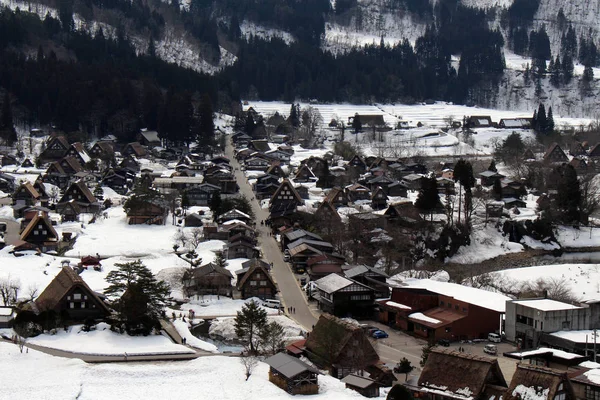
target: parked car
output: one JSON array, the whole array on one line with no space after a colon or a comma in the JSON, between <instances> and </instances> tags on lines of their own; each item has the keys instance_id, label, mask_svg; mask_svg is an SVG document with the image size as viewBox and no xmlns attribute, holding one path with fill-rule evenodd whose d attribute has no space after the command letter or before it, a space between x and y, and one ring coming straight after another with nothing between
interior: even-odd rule
<instances>
[{"instance_id":1,"label":"parked car","mask_svg":"<svg viewBox=\"0 0 600 400\"><path fill-rule=\"evenodd\" d=\"M440 339L439 341L438 339L438 344L445 347L449 347L450 343L451 342L447 339Z\"/></svg>"},{"instance_id":2,"label":"parked car","mask_svg":"<svg viewBox=\"0 0 600 400\"><path fill-rule=\"evenodd\" d=\"M267 299L263 301L264 305L267 307L279 309L283 308L282 307L281 303L279 300L273 299Z\"/></svg>"},{"instance_id":3,"label":"parked car","mask_svg":"<svg viewBox=\"0 0 600 400\"><path fill-rule=\"evenodd\" d=\"M485 344L483 351L488 354L492 355L496 355L497 353L497 349L496 345L490 344L486 345Z\"/></svg>"},{"instance_id":4,"label":"parked car","mask_svg":"<svg viewBox=\"0 0 600 400\"><path fill-rule=\"evenodd\" d=\"M495 333L489 333L488 336L488 340L491 342L496 343L500 343L501 341L501 336Z\"/></svg>"},{"instance_id":5,"label":"parked car","mask_svg":"<svg viewBox=\"0 0 600 400\"><path fill-rule=\"evenodd\" d=\"M376 331L372 333L372 337L376 339L387 338L390 336L384 331L380 330L376 330Z\"/></svg>"}]
</instances>

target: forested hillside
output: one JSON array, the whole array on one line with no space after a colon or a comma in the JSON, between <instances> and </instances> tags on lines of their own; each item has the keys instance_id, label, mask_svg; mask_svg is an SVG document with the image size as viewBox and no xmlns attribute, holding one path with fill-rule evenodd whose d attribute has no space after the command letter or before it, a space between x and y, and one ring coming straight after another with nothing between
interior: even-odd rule
<instances>
[{"instance_id":1,"label":"forested hillside","mask_svg":"<svg viewBox=\"0 0 600 400\"><path fill-rule=\"evenodd\" d=\"M558 111L562 106L561 90L580 91L568 108L576 108L580 98L592 96L595 91L594 68L600 65L594 30L583 33L572 18L578 18L577 8L555 10L556 17L544 23L539 17L551 17L549 0L518 0L501 2L441 0L431 3L418 0L312 0L299 2L291 0L202 0L162 2L158 0L41 0L27 3L16 0L2 0L7 7L0 15L1 87L8 92L17 120L31 124L52 124L65 131L82 131L96 136L112 131L125 138L142 127L166 130L166 121L191 120L181 126L183 137L190 134L201 98L206 94L215 109L231 111L231 106L241 98L271 100L315 99L330 102L418 102L430 99L466 104L509 106L518 102L526 109L548 97ZM506 52L524 59L517 73L504 61ZM350 40L350 31L371 38L370 44ZM586 68L578 75L575 63L580 63ZM516 91L509 84L532 90Z\"/></svg>"}]
</instances>

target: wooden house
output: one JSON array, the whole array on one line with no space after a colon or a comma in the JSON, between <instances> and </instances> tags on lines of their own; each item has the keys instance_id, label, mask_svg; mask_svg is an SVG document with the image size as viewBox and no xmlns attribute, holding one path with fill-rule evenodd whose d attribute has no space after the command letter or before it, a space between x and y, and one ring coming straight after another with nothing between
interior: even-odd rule
<instances>
[{"instance_id":1,"label":"wooden house","mask_svg":"<svg viewBox=\"0 0 600 400\"><path fill-rule=\"evenodd\" d=\"M309 187L301 184L300 185L296 185L295 188L297 192L303 200L307 200L310 198L309 193ZM269 197L273 196L272 195L268 196Z\"/></svg>"},{"instance_id":2,"label":"wooden house","mask_svg":"<svg viewBox=\"0 0 600 400\"><path fill-rule=\"evenodd\" d=\"M364 371L368 367L379 362L379 356L363 330L357 325L347 322L332 315L324 313L319 318L305 344L306 353L309 359L321 367L329 370L332 376L339 379L343 378L351 373Z\"/></svg>"},{"instance_id":3,"label":"wooden house","mask_svg":"<svg viewBox=\"0 0 600 400\"><path fill-rule=\"evenodd\" d=\"M531 118L505 118L499 120L498 126L499 128L508 129L530 129L532 120Z\"/></svg>"},{"instance_id":4,"label":"wooden house","mask_svg":"<svg viewBox=\"0 0 600 400\"><path fill-rule=\"evenodd\" d=\"M310 281L315 281L332 273L341 274L343 273L342 266L344 263L344 258L335 256L330 254L322 254L309 258L306 263L308 273Z\"/></svg>"},{"instance_id":5,"label":"wooden house","mask_svg":"<svg viewBox=\"0 0 600 400\"><path fill-rule=\"evenodd\" d=\"M317 300L319 304L319 308L324 312L343 317L370 317L374 311L374 307L375 291L371 288L355 281L336 274L330 274L314 282L318 291L314 296Z\"/></svg>"},{"instance_id":6,"label":"wooden house","mask_svg":"<svg viewBox=\"0 0 600 400\"><path fill-rule=\"evenodd\" d=\"M375 298L390 298L390 287L387 283L387 279L389 276L382 271L365 265L358 265L344 271L345 277L370 287L375 291Z\"/></svg>"},{"instance_id":7,"label":"wooden house","mask_svg":"<svg viewBox=\"0 0 600 400\"><path fill-rule=\"evenodd\" d=\"M29 222L20 235L20 244L27 243L38 249L42 252L45 252L54 250L58 247L59 237L50 220L47 213L40 211L35 214L35 215Z\"/></svg>"},{"instance_id":8,"label":"wooden house","mask_svg":"<svg viewBox=\"0 0 600 400\"><path fill-rule=\"evenodd\" d=\"M294 357L282 352L267 358L264 362L270 366L269 373L269 381L288 393L292 395L301 394L318 394L319 389L318 382L319 370Z\"/></svg>"},{"instance_id":9,"label":"wooden house","mask_svg":"<svg viewBox=\"0 0 600 400\"><path fill-rule=\"evenodd\" d=\"M493 127L493 123L490 116L471 116L467 118L466 117L466 121L465 126L468 128L486 128Z\"/></svg>"},{"instance_id":10,"label":"wooden house","mask_svg":"<svg viewBox=\"0 0 600 400\"><path fill-rule=\"evenodd\" d=\"M369 188L370 188L371 192L375 190L377 187L381 187L385 190L387 190L388 186L396 181L393 179L385 175L378 175L380 176L371 177L371 179L368 179L366 183Z\"/></svg>"},{"instance_id":11,"label":"wooden house","mask_svg":"<svg viewBox=\"0 0 600 400\"><path fill-rule=\"evenodd\" d=\"M567 156L560 146L556 143L552 143L548 148L546 152L543 157L544 162L549 163L559 163L568 162L569 160Z\"/></svg>"},{"instance_id":12,"label":"wooden house","mask_svg":"<svg viewBox=\"0 0 600 400\"><path fill-rule=\"evenodd\" d=\"M191 213L184 217L184 226L187 227L201 227L203 226L203 222L201 216L197 213Z\"/></svg>"},{"instance_id":13,"label":"wooden house","mask_svg":"<svg viewBox=\"0 0 600 400\"><path fill-rule=\"evenodd\" d=\"M268 167L268 168L265 173L269 175L275 176L283 178L287 177L287 175L281 167L279 163L275 162Z\"/></svg>"},{"instance_id":14,"label":"wooden house","mask_svg":"<svg viewBox=\"0 0 600 400\"><path fill-rule=\"evenodd\" d=\"M364 173L367 169L367 165L360 155L356 154L349 160L348 165L355 168Z\"/></svg>"},{"instance_id":15,"label":"wooden house","mask_svg":"<svg viewBox=\"0 0 600 400\"><path fill-rule=\"evenodd\" d=\"M89 153L92 158L99 159L110 159L114 158L115 152L112 143L107 141L98 141L91 147Z\"/></svg>"},{"instance_id":16,"label":"wooden house","mask_svg":"<svg viewBox=\"0 0 600 400\"><path fill-rule=\"evenodd\" d=\"M507 384L498 363L497 359L455 351L432 348L418 380L417 386L406 384L407 388L412 391L415 398L423 398L427 400L441 400L445 399L460 400L488 400L492 398L506 398Z\"/></svg>"},{"instance_id":17,"label":"wooden house","mask_svg":"<svg viewBox=\"0 0 600 400\"><path fill-rule=\"evenodd\" d=\"M411 201L404 201L389 205L387 209L384 214L384 216L388 222L394 224L398 224L402 226L414 226L422 222L422 218L419 212L416 208Z\"/></svg>"},{"instance_id":18,"label":"wooden house","mask_svg":"<svg viewBox=\"0 0 600 400\"><path fill-rule=\"evenodd\" d=\"M147 152L146 148L142 146L139 142L132 142L127 144L123 147L123 148L121 152L123 156L134 156L138 158L142 158L146 156Z\"/></svg>"},{"instance_id":19,"label":"wooden house","mask_svg":"<svg viewBox=\"0 0 600 400\"><path fill-rule=\"evenodd\" d=\"M5 193L13 193L15 189L15 184L16 178L11 175L0 172L0 191L1 191Z\"/></svg>"},{"instance_id":20,"label":"wooden house","mask_svg":"<svg viewBox=\"0 0 600 400\"><path fill-rule=\"evenodd\" d=\"M345 191L349 202L355 202L363 200L369 200L371 196L370 189L365 186L358 183L354 183L345 187Z\"/></svg>"},{"instance_id":21,"label":"wooden house","mask_svg":"<svg viewBox=\"0 0 600 400\"><path fill-rule=\"evenodd\" d=\"M244 160L244 165L247 170L251 170L266 171L270 166L271 165L269 160L263 157L262 157L256 155L252 155L254 156L248 158Z\"/></svg>"},{"instance_id":22,"label":"wooden house","mask_svg":"<svg viewBox=\"0 0 600 400\"><path fill-rule=\"evenodd\" d=\"M73 142L67 151L66 155L74 158L78 161L81 166L85 166L91 159L84 146L81 142Z\"/></svg>"},{"instance_id":23,"label":"wooden house","mask_svg":"<svg viewBox=\"0 0 600 400\"><path fill-rule=\"evenodd\" d=\"M227 259L244 258L250 259L259 257L260 251L258 247L249 238L245 237L241 237L236 240L227 243L226 248L226 253Z\"/></svg>"},{"instance_id":24,"label":"wooden house","mask_svg":"<svg viewBox=\"0 0 600 400\"><path fill-rule=\"evenodd\" d=\"M101 319L110 315L110 310L102 300L71 267L63 266L61 270L34 302L38 311L53 310L62 315L66 314L71 321L75 321L82 322L89 318L96 319Z\"/></svg>"},{"instance_id":25,"label":"wooden house","mask_svg":"<svg viewBox=\"0 0 600 400\"><path fill-rule=\"evenodd\" d=\"M274 149L264 152L265 156L269 157L269 158L277 160L285 164L289 164L291 157L289 153L282 151L278 149Z\"/></svg>"},{"instance_id":26,"label":"wooden house","mask_svg":"<svg viewBox=\"0 0 600 400\"><path fill-rule=\"evenodd\" d=\"M94 213L100 210L101 205L86 185L80 180L71 184L57 204L57 212L61 213L63 206L70 201L76 203L81 212L88 213Z\"/></svg>"},{"instance_id":27,"label":"wooden house","mask_svg":"<svg viewBox=\"0 0 600 400\"><path fill-rule=\"evenodd\" d=\"M123 169L125 169L125 168L134 172L139 172L140 170L140 163L131 155L129 154L124 156L124 157L121 161L118 166Z\"/></svg>"},{"instance_id":28,"label":"wooden house","mask_svg":"<svg viewBox=\"0 0 600 400\"><path fill-rule=\"evenodd\" d=\"M256 151L261 153L265 153L271 149L267 140L265 139L260 139L256 140L252 140L248 147L255 150Z\"/></svg>"},{"instance_id":29,"label":"wooden house","mask_svg":"<svg viewBox=\"0 0 600 400\"><path fill-rule=\"evenodd\" d=\"M388 196L399 197L407 197L408 193L408 188L406 184L400 181L395 181L387 185L387 189L383 187Z\"/></svg>"},{"instance_id":30,"label":"wooden house","mask_svg":"<svg viewBox=\"0 0 600 400\"><path fill-rule=\"evenodd\" d=\"M31 183L25 182L20 185L16 190L13 195L13 205L22 205L33 206L39 201L41 196Z\"/></svg>"},{"instance_id":31,"label":"wooden house","mask_svg":"<svg viewBox=\"0 0 600 400\"><path fill-rule=\"evenodd\" d=\"M295 211L297 206L304 204L303 199L299 195L289 180L285 179L283 181L273 195L270 200L269 206L269 210L273 213L273 211L290 210Z\"/></svg>"},{"instance_id":32,"label":"wooden house","mask_svg":"<svg viewBox=\"0 0 600 400\"><path fill-rule=\"evenodd\" d=\"M287 245L299 239L304 238L309 238L309 239L322 241L323 239L321 236L315 233L311 232L301 229L295 229L284 232L281 238L281 249L282 251L288 248Z\"/></svg>"},{"instance_id":33,"label":"wooden house","mask_svg":"<svg viewBox=\"0 0 600 400\"><path fill-rule=\"evenodd\" d=\"M591 399L595 400L600 394L600 372L600 368L589 369L584 367L570 373L569 372L570 379L576 399Z\"/></svg>"},{"instance_id":34,"label":"wooden house","mask_svg":"<svg viewBox=\"0 0 600 400\"><path fill-rule=\"evenodd\" d=\"M30 158L25 158L21 164L20 166L23 168L31 168L35 167L34 163L32 162Z\"/></svg>"},{"instance_id":35,"label":"wooden house","mask_svg":"<svg viewBox=\"0 0 600 400\"><path fill-rule=\"evenodd\" d=\"M531 149L526 149L523 154L523 160L528 161L534 161L536 160L536 156L535 155Z\"/></svg>"},{"instance_id":36,"label":"wooden house","mask_svg":"<svg viewBox=\"0 0 600 400\"><path fill-rule=\"evenodd\" d=\"M268 264L258 259L253 259L241 265L245 268L236 272L237 278L237 289L241 294L242 299L257 297L263 300L276 298L277 288L269 272Z\"/></svg>"},{"instance_id":37,"label":"wooden house","mask_svg":"<svg viewBox=\"0 0 600 400\"><path fill-rule=\"evenodd\" d=\"M379 210L383 209L387 207L388 197L384 191L381 187L377 187L373 193L371 197L371 208L375 210Z\"/></svg>"},{"instance_id":38,"label":"wooden house","mask_svg":"<svg viewBox=\"0 0 600 400\"><path fill-rule=\"evenodd\" d=\"M210 263L194 269L192 270L190 279L185 279L184 284L185 288L188 293L192 292L198 295L216 295L231 296L232 292L231 280L234 278L230 271L213 263Z\"/></svg>"},{"instance_id":39,"label":"wooden house","mask_svg":"<svg viewBox=\"0 0 600 400\"><path fill-rule=\"evenodd\" d=\"M330 203L332 206L336 207L348 206L348 199L346 194L343 189L339 187L335 187L330 189L325 197L324 202Z\"/></svg>"},{"instance_id":40,"label":"wooden house","mask_svg":"<svg viewBox=\"0 0 600 400\"><path fill-rule=\"evenodd\" d=\"M209 205L213 197L220 194L220 187L218 186L207 183L203 183L203 184L186 190L185 192L187 196L191 206L205 206Z\"/></svg>"},{"instance_id":41,"label":"wooden house","mask_svg":"<svg viewBox=\"0 0 600 400\"><path fill-rule=\"evenodd\" d=\"M569 379L566 371L561 371L548 368L520 363L517 367L510 384L502 399L511 400L522 400L539 396L546 399L563 400L574 400L576 399L573 387Z\"/></svg>"},{"instance_id":42,"label":"wooden house","mask_svg":"<svg viewBox=\"0 0 600 400\"><path fill-rule=\"evenodd\" d=\"M75 200L71 200L61 203L59 208L57 207L57 211L61 216L63 222L70 222L79 220L79 216L82 212L78 204Z\"/></svg>"},{"instance_id":43,"label":"wooden house","mask_svg":"<svg viewBox=\"0 0 600 400\"><path fill-rule=\"evenodd\" d=\"M158 132L154 131L143 131L139 133L138 134L136 140L143 146L145 146L149 148L161 146L161 141L158 135Z\"/></svg>"},{"instance_id":44,"label":"wooden house","mask_svg":"<svg viewBox=\"0 0 600 400\"><path fill-rule=\"evenodd\" d=\"M0 329L11 328L12 328L14 320L17 314L15 309L11 306L0 306Z\"/></svg>"},{"instance_id":45,"label":"wooden house","mask_svg":"<svg viewBox=\"0 0 600 400\"><path fill-rule=\"evenodd\" d=\"M337 223L341 223L342 219L337 210L333 204L327 201L322 201L315 212L315 217L319 222L321 228L331 227L331 224Z\"/></svg>"},{"instance_id":46,"label":"wooden house","mask_svg":"<svg viewBox=\"0 0 600 400\"><path fill-rule=\"evenodd\" d=\"M119 169L117 170L109 169L104 175L101 181L102 186L106 186L114 190L117 194L125 195L133 185L134 180L135 176L133 172L126 169Z\"/></svg>"},{"instance_id":47,"label":"wooden house","mask_svg":"<svg viewBox=\"0 0 600 400\"><path fill-rule=\"evenodd\" d=\"M480 184L487 187L492 186L496 180L501 180L506 177L504 175L494 171L487 170L478 174L480 179Z\"/></svg>"},{"instance_id":48,"label":"wooden house","mask_svg":"<svg viewBox=\"0 0 600 400\"><path fill-rule=\"evenodd\" d=\"M247 224L252 222L252 220L253 220L251 216L235 208L224 213L219 216L218 220L220 223L224 223L228 221L235 220L241 221Z\"/></svg>"},{"instance_id":49,"label":"wooden house","mask_svg":"<svg viewBox=\"0 0 600 400\"><path fill-rule=\"evenodd\" d=\"M366 377L354 374L349 374L341 380L345 385L346 388L351 389L359 393L363 396L369 398L379 397L380 393L379 389L381 385L374 380Z\"/></svg>"},{"instance_id":50,"label":"wooden house","mask_svg":"<svg viewBox=\"0 0 600 400\"><path fill-rule=\"evenodd\" d=\"M313 172L309 166L305 164L302 164L299 168L294 177L294 181L297 182L313 182L317 180L318 179Z\"/></svg>"},{"instance_id":51,"label":"wooden house","mask_svg":"<svg viewBox=\"0 0 600 400\"><path fill-rule=\"evenodd\" d=\"M130 209L127 215L129 225L145 224L152 225L163 225L166 223L166 219L168 212L168 208L161 204L148 201L143 201L134 208Z\"/></svg>"},{"instance_id":52,"label":"wooden house","mask_svg":"<svg viewBox=\"0 0 600 400\"><path fill-rule=\"evenodd\" d=\"M423 182L426 178L423 176L419 174L408 174L402 178L403 183L411 190L417 191L421 189L422 187Z\"/></svg>"},{"instance_id":53,"label":"wooden house","mask_svg":"<svg viewBox=\"0 0 600 400\"><path fill-rule=\"evenodd\" d=\"M62 159L59 162L60 165L65 174L69 175L73 175L79 172L83 171L83 167L79 161L74 157L70 156L67 156Z\"/></svg>"},{"instance_id":54,"label":"wooden house","mask_svg":"<svg viewBox=\"0 0 600 400\"><path fill-rule=\"evenodd\" d=\"M38 158L43 162L56 161L62 159L66 154L69 149L70 145L65 136L59 135L57 136L51 136L46 143L45 148L40 154Z\"/></svg>"}]
</instances>

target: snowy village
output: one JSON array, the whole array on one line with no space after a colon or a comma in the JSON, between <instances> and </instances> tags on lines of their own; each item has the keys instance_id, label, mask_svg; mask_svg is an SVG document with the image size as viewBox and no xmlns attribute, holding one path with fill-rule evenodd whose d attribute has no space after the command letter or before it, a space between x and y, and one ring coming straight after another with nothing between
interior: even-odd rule
<instances>
[{"instance_id":1,"label":"snowy village","mask_svg":"<svg viewBox=\"0 0 600 400\"><path fill-rule=\"evenodd\" d=\"M600 328L600 187L596 178L600 164L600 148L587 133L594 121L556 117L542 106L530 114L436 103L409 106L294 104L246 101L236 117L215 113L215 143L172 143L154 131L140 130L135 142L121 143L109 136L84 143L55 130L19 130L16 144L2 147L0 178L0 337L0 361L4 366L0 398L22 399L63 398L178 399L196 395L211 399L285 399L304 396L317 399L446 399L597 400L600 395L600 360L596 361L596 329ZM543 131L567 132L558 140Z\"/></svg>"}]
</instances>

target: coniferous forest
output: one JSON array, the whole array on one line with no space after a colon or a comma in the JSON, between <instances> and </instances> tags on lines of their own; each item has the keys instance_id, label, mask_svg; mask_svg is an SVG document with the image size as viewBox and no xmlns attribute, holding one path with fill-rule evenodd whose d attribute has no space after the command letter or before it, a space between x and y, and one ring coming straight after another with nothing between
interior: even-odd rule
<instances>
[{"instance_id":1,"label":"coniferous forest","mask_svg":"<svg viewBox=\"0 0 600 400\"><path fill-rule=\"evenodd\" d=\"M21 110L20 118L29 123L52 124L65 132L80 131L96 135L110 132L127 141L142 127L156 129L165 136L178 135L178 141L192 135L199 123L198 111L202 99L209 99L212 109L228 111L241 98L288 101L313 99L330 102L415 102L430 99L466 103L470 90L482 86L493 86L505 69L503 49L505 39L499 31L489 29L485 11L464 6L456 0L441 0L424 9L421 2L402 0L391 2L392 6L402 8L420 18L433 21L414 45L405 40L393 47L381 43L354 49L335 55L320 48L325 16L332 13L356 12L356 1L339 1L338 9L332 10L329 0L313 0L306 2L263 0L191 1L189 9L181 9L177 1L154 8L143 2L95 1L89 3L65 0L61 1L58 18L47 15L42 19L29 12L4 10L0 12L0 86L10 93L13 105ZM177 14L185 30L218 55L219 42L235 50L236 62L215 75L202 74L167 63L156 57L154 44L165 24L165 7L171 17ZM73 9L92 18L95 10L119 11L134 30L147 33L150 38L148 51L136 53L121 25L112 37L101 30L89 33L74 29ZM513 7L531 7L530 2L516 3L504 16L511 29L509 46L544 57L548 56L543 32L531 32L523 44L521 31L526 32L531 22L526 13ZM239 23L245 19L276 28L286 28L297 40L288 44L279 39L241 38ZM451 65L451 54L461 54L457 69ZM595 53L595 47L584 43L585 49Z\"/></svg>"}]
</instances>

